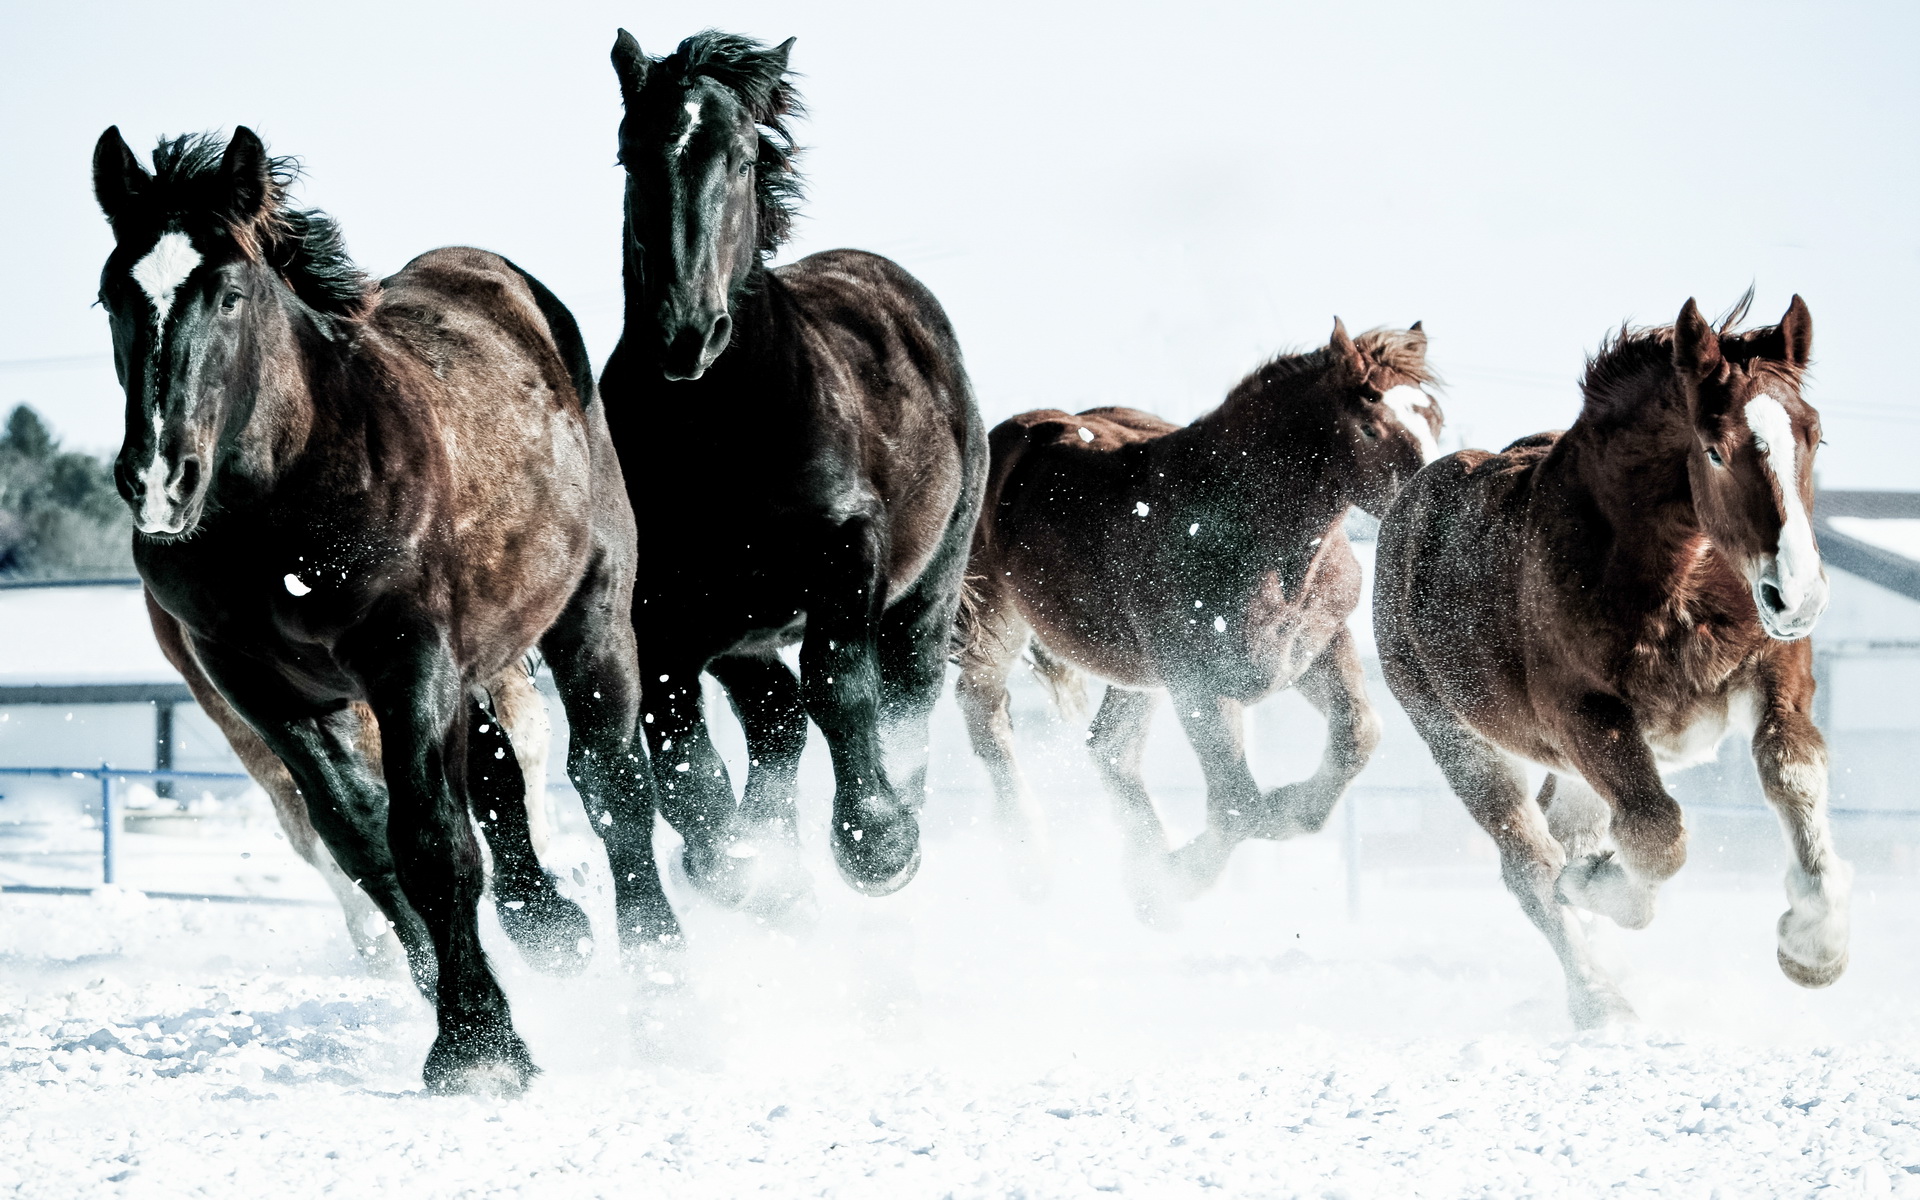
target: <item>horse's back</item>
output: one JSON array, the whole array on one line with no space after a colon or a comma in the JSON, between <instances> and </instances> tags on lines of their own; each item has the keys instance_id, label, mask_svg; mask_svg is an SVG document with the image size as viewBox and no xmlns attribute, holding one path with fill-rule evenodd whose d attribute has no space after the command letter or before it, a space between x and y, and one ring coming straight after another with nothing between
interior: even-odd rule
<instances>
[{"instance_id":1,"label":"horse's back","mask_svg":"<svg viewBox=\"0 0 1920 1200\"><path fill-rule=\"evenodd\" d=\"M624 500L623 489L606 477L612 453L594 396L584 342L570 313L543 285L507 259L485 251L454 246L423 253L385 281L369 323L385 341L396 380L396 399L405 399L416 436L431 436L445 469L445 513L468 594L517 594L522 601L489 615L526 625L506 641L527 642L555 618L582 572L597 529ZM409 371L399 359L427 369Z\"/></svg>"},{"instance_id":2,"label":"horse's back","mask_svg":"<svg viewBox=\"0 0 1920 1200\"><path fill-rule=\"evenodd\" d=\"M860 446L858 466L883 504L889 529L891 595L897 595L923 572L942 546L958 538L957 554L963 556L987 470L984 432L953 328L939 302L926 287L892 260L868 252L842 249L816 253L772 272L798 322L820 417L843 426L847 444Z\"/></svg>"},{"instance_id":3,"label":"horse's back","mask_svg":"<svg viewBox=\"0 0 1920 1200\"><path fill-rule=\"evenodd\" d=\"M1559 439L1558 432L1523 437L1500 452L1465 449L1435 461L1417 474L1402 491L1380 526L1375 601L1376 637L1390 680L1420 677L1455 712L1470 713L1510 686L1523 686L1518 630L1530 532L1529 505L1537 472Z\"/></svg>"}]
</instances>

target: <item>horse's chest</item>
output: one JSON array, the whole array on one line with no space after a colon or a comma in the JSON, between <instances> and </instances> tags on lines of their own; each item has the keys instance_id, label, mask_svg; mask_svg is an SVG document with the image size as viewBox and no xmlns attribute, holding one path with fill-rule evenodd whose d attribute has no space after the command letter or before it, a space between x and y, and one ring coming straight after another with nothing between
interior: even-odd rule
<instances>
[{"instance_id":1,"label":"horse's chest","mask_svg":"<svg viewBox=\"0 0 1920 1200\"><path fill-rule=\"evenodd\" d=\"M1749 733L1756 727L1758 716L1758 696L1751 689L1728 691L1683 710L1665 714L1644 723L1646 741L1662 774L1675 772L1714 761L1721 743L1729 732L1736 730Z\"/></svg>"}]
</instances>

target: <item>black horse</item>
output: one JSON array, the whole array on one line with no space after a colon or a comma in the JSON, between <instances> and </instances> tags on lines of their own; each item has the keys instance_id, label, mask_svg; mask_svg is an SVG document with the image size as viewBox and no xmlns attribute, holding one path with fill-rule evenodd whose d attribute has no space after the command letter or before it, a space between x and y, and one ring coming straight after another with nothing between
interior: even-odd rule
<instances>
[{"instance_id":1,"label":"black horse","mask_svg":"<svg viewBox=\"0 0 1920 1200\"><path fill-rule=\"evenodd\" d=\"M798 190L785 121L799 106L786 74L788 50L709 30L654 61L622 30L611 53L626 105L618 146L627 175L624 236L625 326L600 383L647 554L633 609L662 812L686 838L685 867L695 884L730 903L791 903L805 878L767 864L792 848L794 776L810 716L828 739L836 779L832 839L841 873L858 890L880 896L905 885L919 865L917 808L924 797L928 716L940 689L988 460L983 427L950 325L933 295L892 261L858 251L831 250L770 271L764 261L787 235ZM699 703L703 668L725 685L745 729L751 761L742 805L708 737ZM799 680L776 654L801 642Z\"/></svg>"},{"instance_id":2,"label":"black horse","mask_svg":"<svg viewBox=\"0 0 1920 1200\"><path fill-rule=\"evenodd\" d=\"M623 944L634 950L679 935L652 857L653 781L635 734L641 690L627 617L636 557L634 523L580 336L568 311L539 283L500 257L468 248L431 251L376 286L351 266L332 221L285 203L294 168L242 126L227 144L206 136L161 142L149 174L113 128L96 145L93 181L117 241L100 280L128 410L116 479L137 520L134 559L154 601L178 622L203 673L290 770L332 855L396 924L421 987L436 1003L439 1031L424 1068L431 1089L518 1091L535 1070L479 944L476 909L483 881L468 805L480 816L503 876L539 913L508 928L540 953L588 932L585 916L529 865L519 782L501 726L479 707L479 690L538 645L552 667L573 731L569 769L610 852ZM379 763L368 761L356 701L364 701L378 725Z\"/></svg>"}]
</instances>

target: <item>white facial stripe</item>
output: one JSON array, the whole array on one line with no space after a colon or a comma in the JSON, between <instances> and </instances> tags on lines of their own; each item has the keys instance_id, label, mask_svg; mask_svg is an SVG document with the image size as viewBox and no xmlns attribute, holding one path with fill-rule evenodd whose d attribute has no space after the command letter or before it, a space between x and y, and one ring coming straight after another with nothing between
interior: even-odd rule
<instances>
[{"instance_id":1,"label":"white facial stripe","mask_svg":"<svg viewBox=\"0 0 1920 1200\"><path fill-rule=\"evenodd\" d=\"M1801 498L1797 468L1797 446L1790 418L1783 404L1771 394L1762 394L1748 403L1744 411L1758 450L1764 455L1781 494L1784 517L1776 553L1776 571L1782 596L1790 607L1795 607L1812 592L1820 576L1820 562L1808 515Z\"/></svg>"},{"instance_id":2,"label":"white facial stripe","mask_svg":"<svg viewBox=\"0 0 1920 1200\"><path fill-rule=\"evenodd\" d=\"M185 233L170 231L162 234L154 247L132 268L131 276L151 300L156 310L155 328L157 333L163 327L178 288L201 262L202 257Z\"/></svg>"},{"instance_id":3,"label":"white facial stripe","mask_svg":"<svg viewBox=\"0 0 1920 1200\"><path fill-rule=\"evenodd\" d=\"M1431 406L1431 398L1419 388L1409 385L1399 385L1386 392L1382 399L1401 424L1418 439L1424 462L1432 463L1439 455L1438 445L1426 416L1420 410Z\"/></svg>"},{"instance_id":4,"label":"white facial stripe","mask_svg":"<svg viewBox=\"0 0 1920 1200\"><path fill-rule=\"evenodd\" d=\"M702 119L700 101L687 101L684 106L687 117L686 123L680 132L672 152L677 156L684 151Z\"/></svg>"}]
</instances>

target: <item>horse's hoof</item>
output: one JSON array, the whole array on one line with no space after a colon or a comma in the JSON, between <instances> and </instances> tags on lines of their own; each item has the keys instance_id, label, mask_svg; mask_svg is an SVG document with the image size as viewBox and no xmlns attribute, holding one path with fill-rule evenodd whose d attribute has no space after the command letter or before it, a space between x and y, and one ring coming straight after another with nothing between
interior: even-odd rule
<instances>
[{"instance_id":1,"label":"horse's hoof","mask_svg":"<svg viewBox=\"0 0 1920 1200\"><path fill-rule=\"evenodd\" d=\"M868 822L868 827L836 829L833 841L836 862L845 881L857 891L872 897L886 896L903 888L913 879L921 863L918 823L910 811L901 810L889 823Z\"/></svg>"},{"instance_id":2,"label":"horse's hoof","mask_svg":"<svg viewBox=\"0 0 1920 1200\"><path fill-rule=\"evenodd\" d=\"M558 893L549 877L543 887L530 888L511 900L496 894L495 910L502 927L529 965L543 973L565 977L580 973L590 961L593 946L591 922L577 904Z\"/></svg>"},{"instance_id":3,"label":"horse's hoof","mask_svg":"<svg viewBox=\"0 0 1920 1200\"><path fill-rule=\"evenodd\" d=\"M1226 867L1237 843L1210 826L1188 843L1165 856L1163 887L1179 900L1193 900L1216 883Z\"/></svg>"},{"instance_id":4,"label":"horse's hoof","mask_svg":"<svg viewBox=\"0 0 1920 1200\"><path fill-rule=\"evenodd\" d=\"M725 908L737 909L745 902L751 890L744 859L736 855L730 855L715 845L698 845L690 840L683 849L676 874L691 888L709 900Z\"/></svg>"},{"instance_id":5,"label":"horse's hoof","mask_svg":"<svg viewBox=\"0 0 1920 1200\"><path fill-rule=\"evenodd\" d=\"M460 1045L451 1043L444 1031L436 1040L426 1059L422 1076L430 1093L440 1095L475 1095L509 1098L521 1095L533 1077L539 1073L523 1041L510 1030Z\"/></svg>"},{"instance_id":6,"label":"horse's hoof","mask_svg":"<svg viewBox=\"0 0 1920 1200\"><path fill-rule=\"evenodd\" d=\"M1634 1009L1620 993L1608 989L1604 992L1596 991L1585 996L1570 998L1570 1011L1576 1028L1584 1031L1637 1023L1639 1019Z\"/></svg>"},{"instance_id":7,"label":"horse's hoof","mask_svg":"<svg viewBox=\"0 0 1920 1200\"><path fill-rule=\"evenodd\" d=\"M1810 965L1788 957L1788 952L1777 947L1773 954L1780 962L1780 973L1803 987L1827 987L1847 971L1848 954L1843 949L1833 961Z\"/></svg>"}]
</instances>

